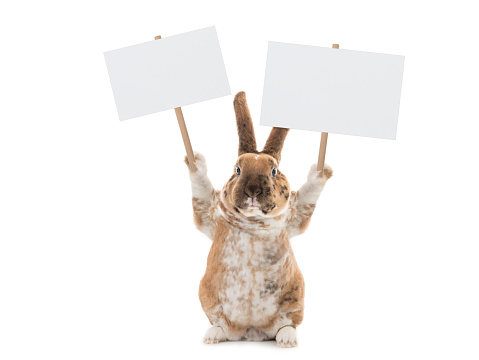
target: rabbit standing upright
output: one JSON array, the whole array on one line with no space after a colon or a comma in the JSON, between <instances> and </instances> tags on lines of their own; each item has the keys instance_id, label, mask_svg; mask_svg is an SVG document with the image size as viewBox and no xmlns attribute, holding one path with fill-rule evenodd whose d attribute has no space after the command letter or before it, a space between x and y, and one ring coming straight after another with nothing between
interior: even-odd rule
<instances>
[{"instance_id":1,"label":"rabbit standing upright","mask_svg":"<svg viewBox=\"0 0 479 360\"><path fill-rule=\"evenodd\" d=\"M332 175L332 169L326 166L321 177L314 164L309 173L307 182L297 191L291 191L287 178L279 169L282 147L289 129L273 128L262 151L257 150L253 126L244 91L235 96L234 102L239 140L239 155L232 175L220 192L214 189L207 175L206 161L202 155L195 154L197 170L190 170L195 226L213 240L208 257L206 272L200 283L199 295L202 307L213 327L206 332L203 342L212 343L228 340L247 340L258 341L275 339L280 347L292 347L297 345L296 328L302 321L304 304L304 281L295 259L289 239L304 232L309 223L319 196L326 182Z\"/></svg>"}]
</instances>

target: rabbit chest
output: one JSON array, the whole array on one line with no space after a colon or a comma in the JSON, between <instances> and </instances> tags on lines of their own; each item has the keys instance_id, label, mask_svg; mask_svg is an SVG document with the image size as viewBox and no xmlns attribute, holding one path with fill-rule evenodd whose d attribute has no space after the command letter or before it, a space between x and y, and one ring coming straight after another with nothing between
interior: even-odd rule
<instances>
[{"instance_id":1,"label":"rabbit chest","mask_svg":"<svg viewBox=\"0 0 479 360\"><path fill-rule=\"evenodd\" d=\"M286 280L289 267L285 266L292 255L286 233L279 227L261 230L249 232L242 229L230 229L224 240L220 258L223 272L222 282L218 296L224 313L232 321L239 323L258 324L276 313L278 309L278 298L282 287Z\"/></svg>"}]
</instances>

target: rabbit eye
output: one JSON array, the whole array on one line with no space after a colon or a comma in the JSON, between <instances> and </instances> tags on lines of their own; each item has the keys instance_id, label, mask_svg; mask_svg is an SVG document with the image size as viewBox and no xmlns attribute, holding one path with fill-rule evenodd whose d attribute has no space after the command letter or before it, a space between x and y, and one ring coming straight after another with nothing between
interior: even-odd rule
<instances>
[{"instance_id":1,"label":"rabbit eye","mask_svg":"<svg viewBox=\"0 0 479 360\"><path fill-rule=\"evenodd\" d=\"M236 174L239 175L241 174L241 169L237 166L235 170Z\"/></svg>"},{"instance_id":2,"label":"rabbit eye","mask_svg":"<svg viewBox=\"0 0 479 360\"><path fill-rule=\"evenodd\" d=\"M275 168L274 167L272 171L272 175L274 178L277 174L277 169Z\"/></svg>"}]
</instances>

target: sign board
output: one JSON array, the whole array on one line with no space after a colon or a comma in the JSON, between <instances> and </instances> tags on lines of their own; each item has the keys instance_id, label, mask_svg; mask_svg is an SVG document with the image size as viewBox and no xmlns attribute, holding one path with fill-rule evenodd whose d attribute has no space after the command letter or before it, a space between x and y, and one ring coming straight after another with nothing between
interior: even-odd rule
<instances>
[{"instance_id":1,"label":"sign board","mask_svg":"<svg viewBox=\"0 0 479 360\"><path fill-rule=\"evenodd\" d=\"M231 94L215 26L207 28L123 48L106 52L104 54L120 120L125 120L187 105Z\"/></svg>"},{"instance_id":2,"label":"sign board","mask_svg":"<svg viewBox=\"0 0 479 360\"><path fill-rule=\"evenodd\" d=\"M271 126L390 139L396 139L396 134L404 61L404 56L392 55L273 42L269 42L260 124Z\"/></svg>"}]
</instances>

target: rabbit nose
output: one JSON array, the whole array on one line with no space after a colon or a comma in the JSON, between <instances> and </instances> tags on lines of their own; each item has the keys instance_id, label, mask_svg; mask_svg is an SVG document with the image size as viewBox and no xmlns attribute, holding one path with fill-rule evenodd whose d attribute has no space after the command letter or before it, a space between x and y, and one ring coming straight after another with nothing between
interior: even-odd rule
<instances>
[{"instance_id":1,"label":"rabbit nose","mask_svg":"<svg viewBox=\"0 0 479 360\"><path fill-rule=\"evenodd\" d=\"M253 198L261 194L262 190L257 186L253 186L255 187L246 187L245 190L245 194L249 197Z\"/></svg>"}]
</instances>

